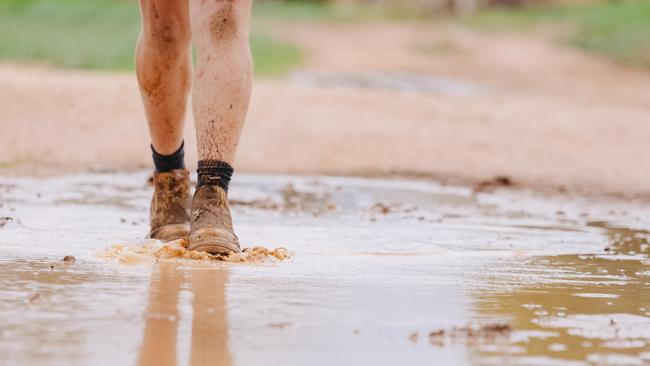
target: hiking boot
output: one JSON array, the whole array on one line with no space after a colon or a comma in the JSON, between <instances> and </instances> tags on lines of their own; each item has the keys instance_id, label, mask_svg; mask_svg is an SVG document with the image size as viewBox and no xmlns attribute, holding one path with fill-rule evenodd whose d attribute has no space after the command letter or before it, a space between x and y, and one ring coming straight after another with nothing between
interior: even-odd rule
<instances>
[{"instance_id":1,"label":"hiking boot","mask_svg":"<svg viewBox=\"0 0 650 366\"><path fill-rule=\"evenodd\" d=\"M179 239L187 239L189 234L190 224L189 210L190 206L190 189L189 172L185 169L178 169L170 172L160 173L154 173L153 178L153 182L155 189L150 208L150 231L147 237L164 241L171 241Z\"/></svg>"},{"instance_id":2,"label":"hiking boot","mask_svg":"<svg viewBox=\"0 0 650 366\"><path fill-rule=\"evenodd\" d=\"M192 201L191 218L191 229L189 237L189 250L193 250L216 254L227 255L233 253L241 252L237 236L234 233L229 205L226 191L221 187L217 185L205 185L197 188Z\"/></svg>"}]
</instances>

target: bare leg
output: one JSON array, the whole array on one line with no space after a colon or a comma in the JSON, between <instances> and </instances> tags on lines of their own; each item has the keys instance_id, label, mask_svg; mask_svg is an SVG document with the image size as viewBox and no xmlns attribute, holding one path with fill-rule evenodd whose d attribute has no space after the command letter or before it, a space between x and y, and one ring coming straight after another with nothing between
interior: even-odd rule
<instances>
[{"instance_id":1,"label":"bare leg","mask_svg":"<svg viewBox=\"0 0 650 366\"><path fill-rule=\"evenodd\" d=\"M142 29L138 42L136 53L136 63L138 80L148 122L153 146L158 153L165 155L175 152L181 145L188 93L190 88L191 72L190 52L191 36L188 0L140 0L140 5L142 20Z\"/></svg>"},{"instance_id":2,"label":"bare leg","mask_svg":"<svg viewBox=\"0 0 650 366\"><path fill-rule=\"evenodd\" d=\"M187 237L189 233L189 208L190 204L189 173L183 169L182 153L174 154L182 144L183 127L191 78L191 31L188 0L139 0L142 22L142 28L136 51L136 64L138 81L148 123L153 147L158 154L154 154L154 162L156 169L154 176L155 190L151 206L149 237L166 241L174 240ZM160 158L156 158L161 154L171 159L161 170Z\"/></svg>"},{"instance_id":3,"label":"bare leg","mask_svg":"<svg viewBox=\"0 0 650 366\"><path fill-rule=\"evenodd\" d=\"M190 0L190 15L194 39L198 52L198 60L193 89L193 108L196 122L199 162L197 187L192 202L189 241L189 249L218 254L225 254L241 251L238 239L234 232L227 196L228 183L233 170L232 166L249 103L252 79L252 65L249 44L249 22L252 0Z\"/></svg>"},{"instance_id":4,"label":"bare leg","mask_svg":"<svg viewBox=\"0 0 650 366\"><path fill-rule=\"evenodd\" d=\"M249 22L251 7L251 0L190 0L192 30L198 53L198 59L193 88L193 109L196 123L199 160L219 160L232 165L249 103L252 79L252 64L249 43Z\"/></svg>"}]
</instances>

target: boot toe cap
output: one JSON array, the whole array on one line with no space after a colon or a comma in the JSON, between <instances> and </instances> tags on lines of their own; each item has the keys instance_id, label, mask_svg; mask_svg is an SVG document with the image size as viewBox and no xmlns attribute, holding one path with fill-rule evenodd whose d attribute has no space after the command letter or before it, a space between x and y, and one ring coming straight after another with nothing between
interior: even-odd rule
<instances>
[{"instance_id":1,"label":"boot toe cap","mask_svg":"<svg viewBox=\"0 0 650 366\"><path fill-rule=\"evenodd\" d=\"M189 241L189 250L205 252L212 254L228 255L229 254L242 252L237 238L235 234L227 230L215 228L207 228L205 229L196 230L190 234Z\"/></svg>"}]
</instances>

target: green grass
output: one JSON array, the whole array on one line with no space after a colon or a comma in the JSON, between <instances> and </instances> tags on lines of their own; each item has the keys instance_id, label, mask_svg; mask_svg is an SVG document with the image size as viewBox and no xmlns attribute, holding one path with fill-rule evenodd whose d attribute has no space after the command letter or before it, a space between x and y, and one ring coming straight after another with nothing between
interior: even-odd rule
<instances>
[{"instance_id":1,"label":"green grass","mask_svg":"<svg viewBox=\"0 0 650 366\"><path fill-rule=\"evenodd\" d=\"M471 19L469 23L480 27L494 28L519 29L535 25L554 24L568 25L572 31L565 41L572 45L610 58L628 64L650 68L650 0L604 0L592 4L546 8L510 10L500 9L486 11Z\"/></svg>"},{"instance_id":2,"label":"green grass","mask_svg":"<svg viewBox=\"0 0 650 366\"><path fill-rule=\"evenodd\" d=\"M577 31L569 41L574 44L585 49L604 54L623 62L650 68L650 1L644 0L621 0L617 1L609 1L599 5L581 8L573 8L561 9L557 15L549 14L560 19L567 19L577 25Z\"/></svg>"},{"instance_id":3,"label":"green grass","mask_svg":"<svg viewBox=\"0 0 650 366\"><path fill-rule=\"evenodd\" d=\"M104 70L131 71L134 67L134 48L140 26L140 20L136 1L132 0L0 0L0 59L21 62L29 62L44 63L59 67ZM260 30L251 34L251 44L257 75L272 76L285 73L300 62L300 51L295 46L267 36Z\"/></svg>"},{"instance_id":4,"label":"green grass","mask_svg":"<svg viewBox=\"0 0 650 366\"><path fill-rule=\"evenodd\" d=\"M125 71L133 70L134 45L141 24L135 0L0 0L0 60L23 62L46 63L57 67ZM502 29L517 30L532 29L535 25L564 24L573 31L563 40L572 45L629 64L650 68L650 0L603 0L594 4L561 7L486 10L469 19L465 23L484 29ZM265 76L281 75L296 66L301 60L300 50L291 44L267 35L263 24L265 19L284 20L351 22L422 19L419 15L396 9L381 10L367 7L332 7L319 2L287 1L257 1L253 11L254 25L251 37L251 42L257 75Z\"/></svg>"},{"instance_id":5,"label":"green grass","mask_svg":"<svg viewBox=\"0 0 650 366\"><path fill-rule=\"evenodd\" d=\"M256 75L267 76L275 76L284 74L292 69L301 62L301 54L298 48L290 44L268 37L253 33L251 40L251 45L254 61L254 66Z\"/></svg>"}]
</instances>

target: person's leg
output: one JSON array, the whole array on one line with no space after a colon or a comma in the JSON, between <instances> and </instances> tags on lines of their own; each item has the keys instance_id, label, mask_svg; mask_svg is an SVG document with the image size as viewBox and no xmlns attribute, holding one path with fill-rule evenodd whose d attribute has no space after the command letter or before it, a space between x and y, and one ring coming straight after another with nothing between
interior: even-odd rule
<instances>
[{"instance_id":1,"label":"person's leg","mask_svg":"<svg viewBox=\"0 0 650 366\"><path fill-rule=\"evenodd\" d=\"M153 177L155 190L151 205L150 224L151 228L148 237L167 241L189 237L189 209L190 203L189 172L185 169L182 137L184 120L192 72L190 59L191 31L188 0L140 0L142 27L136 50L136 64L138 81L150 131L154 165L156 169Z\"/></svg>"},{"instance_id":2,"label":"person's leg","mask_svg":"<svg viewBox=\"0 0 650 366\"><path fill-rule=\"evenodd\" d=\"M184 118L186 111L187 99L191 81L191 32L188 0L140 0L142 27L136 50L136 65L138 81L151 135L152 145L156 152L162 155L169 155L178 150L182 142Z\"/></svg>"},{"instance_id":3,"label":"person's leg","mask_svg":"<svg viewBox=\"0 0 650 366\"><path fill-rule=\"evenodd\" d=\"M252 0L190 0L190 14L193 35L198 54L192 97L197 136L199 161L197 189L192 202L192 219L189 239L190 249L222 254L239 251L239 244L233 230L227 196L228 185L233 171L232 165L249 103L252 79L252 64L249 43L249 22Z\"/></svg>"},{"instance_id":4,"label":"person's leg","mask_svg":"<svg viewBox=\"0 0 650 366\"><path fill-rule=\"evenodd\" d=\"M216 160L232 165L249 103L253 71L249 43L249 22L251 6L251 0L190 0L192 30L197 53L196 69L192 93L193 109L196 126L199 160Z\"/></svg>"}]
</instances>

